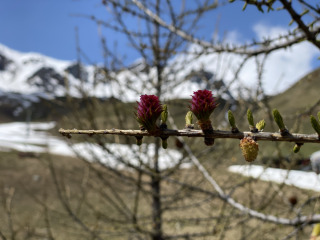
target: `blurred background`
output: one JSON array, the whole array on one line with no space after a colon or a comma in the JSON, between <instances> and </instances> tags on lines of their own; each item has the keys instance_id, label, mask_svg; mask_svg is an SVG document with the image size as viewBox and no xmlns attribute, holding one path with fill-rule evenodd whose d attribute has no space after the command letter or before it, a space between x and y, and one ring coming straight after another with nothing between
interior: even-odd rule
<instances>
[{"instance_id":1,"label":"blurred background","mask_svg":"<svg viewBox=\"0 0 320 240\"><path fill-rule=\"evenodd\" d=\"M159 96L161 102L168 105L168 128L183 129L192 93L200 89L211 90L219 103L211 118L213 129L230 131L226 112L232 109L239 131L248 131L247 110L252 109L255 122L266 120L265 132L278 132L271 112L275 107L281 112L286 126L291 133L315 134L310 123L310 115L316 116L320 109L319 18L320 8L316 2L303 0L241 1L196 0L192 1L142 0L89 0L39 1L0 0L0 239L274 239L309 239L315 222L302 220L319 213L319 177L311 168L310 155L320 149L318 143L304 144L298 154L291 151L295 143L259 141L259 155L253 163L247 163L242 156L238 139L216 139L214 147L207 147L200 138L168 138L168 149L162 149L160 138L144 137L142 146L137 146L135 137L92 135L76 135L69 139L59 135L58 129L139 129L134 113L141 94L153 94ZM194 117L195 129L199 128ZM204 170L196 166L197 161Z\"/></svg>"}]
</instances>

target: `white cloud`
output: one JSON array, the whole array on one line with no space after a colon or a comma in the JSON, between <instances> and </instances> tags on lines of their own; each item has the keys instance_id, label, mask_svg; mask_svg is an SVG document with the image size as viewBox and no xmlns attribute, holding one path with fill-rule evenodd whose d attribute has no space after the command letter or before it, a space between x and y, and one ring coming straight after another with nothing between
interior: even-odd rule
<instances>
[{"instance_id":1,"label":"white cloud","mask_svg":"<svg viewBox=\"0 0 320 240\"><path fill-rule=\"evenodd\" d=\"M277 50L269 54L266 60L262 77L262 86L266 94L271 95L279 93L287 89L298 80L309 72L313 70L312 63L319 51L309 43L305 42L282 50ZM195 61L190 61L193 57L182 54L178 55L171 63L176 69L181 69L178 79L182 78L193 70L197 70L204 69L213 72L218 80L222 79L229 84L243 59L240 55L222 53L224 54L214 54L202 55ZM258 85L258 79L256 59L252 58L245 63L237 79L231 85L229 90L235 93L243 87L251 90L243 94L254 96ZM253 26L257 40L262 40L267 37L273 38L286 33L287 29L280 26L269 26L265 24L259 23ZM190 83L185 83L173 88L170 86L170 96L188 97L198 86L194 86L195 89L190 88ZM228 43L238 45L246 41L250 41L250 39L239 40L241 35L236 31L231 31L226 40ZM188 50L191 52L201 52L201 47L193 43ZM257 59L262 59L262 56ZM180 96L184 94L185 96Z\"/></svg>"},{"instance_id":2,"label":"white cloud","mask_svg":"<svg viewBox=\"0 0 320 240\"><path fill-rule=\"evenodd\" d=\"M266 93L270 95L279 93L287 89L298 80L312 70L312 60L316 57L318 50L308 42L304 42L282 50L278 50L270 54L266 60L265 69L262 80L263 87ZM253 29L256 34L257 39L261 40L268 36L271 37L277 37L286 32L285 28L277 26L269 26L259 23L254 26ZM257 83L256 74L252 74L256 69L256 63L252 60L246 64L240 76L250 85Z\"/></svg>"}]
</instances>

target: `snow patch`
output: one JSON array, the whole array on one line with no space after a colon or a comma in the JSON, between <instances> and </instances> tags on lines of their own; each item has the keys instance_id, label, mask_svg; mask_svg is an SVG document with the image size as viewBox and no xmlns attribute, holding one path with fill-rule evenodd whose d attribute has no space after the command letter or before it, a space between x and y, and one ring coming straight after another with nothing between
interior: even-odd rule
<instances>
[{"instance_id":1,"label":"snow patch","mask_svg":"<svg viewBox=\"0 0 320 240\"><path fill-rule=\"evenodd\" d=\"M320 180L319 175L313 172L307 172L295 170L286 170L274 168L264 168L263 166L253 165L233 165L228 168L230 172L242 174L244 176L251 177L265 181L270 181L278 183L284 183L288 185L293 186L304 189L312 190L315 191L320 192Z\"/></svg>"},{"instance_id":2,"label":"snow patch","mask_svg":"<svg viewBox=\"0 0 320 240\"><path fill-rule=\"evenodd\" d=\"M89 161L99 161L113 168L125 168L125 164L130 164L136 167L152 168L153 160L155 152L154 144L144 144L140 147L136 145L108 144L101 146L97 144L89 143L81 143L73 144L71 141L67 142L62 138L53 136L46 131L56 126L55 122L43 123L32 123L15 122L11 123L0 124L0 151L6 151L15 150L23 152L34 152L41 153L48 152L54 154L83 158ZM190 163L187 163L180 152L172 149L159 149L159 165L160 169L172 168L179 164L181 169L190 167Z\"/></svg>"}]
</instances>

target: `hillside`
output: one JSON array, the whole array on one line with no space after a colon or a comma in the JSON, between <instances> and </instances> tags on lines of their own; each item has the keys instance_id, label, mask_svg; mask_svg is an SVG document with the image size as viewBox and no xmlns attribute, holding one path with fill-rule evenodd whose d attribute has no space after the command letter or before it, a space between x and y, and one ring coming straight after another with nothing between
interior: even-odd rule
<instances>
[{"instance_id":1,"label":"hillside","mask_svg":"<svg viewBox=\"0 0 320 240\"><path fill-rule=\"evenodd\" d=\"M305 76L286 91L271 98L270 103L271 106L276 107L280 110L285 114L294 114L302 112L309 109L311 107L315 106L313 113L320 110L320 103L317 107L315 104L319 103L320 97L320 67L314 71L310 73Z\"/></svg>"},{"instance_id":2,"label":"hillside","mask_svg":"<svg viewBox=\"0 0 320 240\"><path fill-rule=\"evenodd\" d=\"M67 114L72 106L66 103L69 96L76 97L76 105L83 109L86 105L86 100L81 99L85 90L87 99L97 99L106 105L114 104L116 98L118 105L122 102L134 102L139 99L140 94L151 94L154 90L154 85L146 75L153 76L154 69L150 69L147 64L141 61L135 62L128 70L122 69L104 75L104 68L100 66L84 66L76 62L58 60L36 53L21 53L0 44L0 122L32 120L56 120ZM320 88L320 68L308 74L287 90L281 94L269 97L269 107L278 109L286 116L294 116L302 113L317 102ZM163 90L163 98L166 102L181 99L176 111L180 113L182 119L187 104L182 99L189 99L192 91L210 86L214 92L225 87L223 80L215 78L214 73L203 71L189 71L182 69L178 78L171 81L167 81ZM236 104L232 92L227 92L223 97L230 100L232 104ZM317 106L313 112L320 110ZM248 104L242 104L246 109ZM186 69L193 69L189 65ZM181 81L187 78L188 81Z\"/></svg>"}]
</instances>

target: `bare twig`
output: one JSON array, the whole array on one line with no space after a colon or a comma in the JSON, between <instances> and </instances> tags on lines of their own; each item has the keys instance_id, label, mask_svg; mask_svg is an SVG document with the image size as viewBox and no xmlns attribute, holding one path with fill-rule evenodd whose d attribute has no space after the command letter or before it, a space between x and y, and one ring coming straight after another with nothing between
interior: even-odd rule
<instances>
[{"instance_id":1,"label":"bare twig","mask_svg":"<svg viewBox=\"0 0 320 240\"><path fill-rule=\"evenodd\" d=\"M204 177L210 184L215 190L218 194L220 199L227 202L228 204L242 212L242 213L247 214L252 217L260 220L277 224L293 226L297 226L305 224L312 224L316 222L320 222L320 214L315 215L311 216L300 216L293 219L283 218L272 215L267 215L263 213L249 208L243 205L236 201L223 191L223 190L210 174L200 162L189 147L184 141L182 137L178 137L180 141L184 143L183 146L190 158L193 163L198 169ZM175 126L172 118L169 118L170 123Z\"/></svg>"},{"instance_id":2,"label":"bare twig","mask_svg":"<svg viewBox=\"0 0 320 240\"><path fill-rule=\"evenodd\" d=\"M245 132L233 133L230 131L215 130L213 134L207 134L206 137L219 138L241 139L245 137L251 137L258 141L279 141L284 142L307 143L320 143L320 140L317 134L308 134L292 133L288 135L283 136L277 132L257 132L259 133ZM76 129L66 130L61 128L58 132L64 136L70 137L73 134L82 134L91 136L94 135L112 135L135 136L153 136L157 137L164 136L198 137L203 137L206 135L200 130L193 130L189 129L175 130L170 129L162 130L158 133L154 135L151 134L146 131L136 130L110 129L100 130L80 130Z\"/></svg>"},{"instance_id":3,"label":"bare twig","mask_svg":"<svg viewBox=\"0 0 320 240\"><path fill-rule=\"evenodd\" d=\"M166 23L162 18L143 5L143 3L138 0L130 0L151 19L159 24L163 27L173 32L184 39L188 41L196 44L203 47L205 50L209 50L216 53L225 52L233 53L241 55L250 56L250 57L257 56L261 54L269 53L276 50L285 48L291 46L300 42L306 40L306 36L300 34L296 34L292 39L287 39L283 42L278 41L281 37L268 42L276 42L276 44L268 44L268 47L266 44L260 43L254 41L252 46L258 46L262 44L263 48L249 49L250 45L246 45L237 47L232 47L221 45L213 44L207 41L202 40L195 37L189 34L185 31L171 24ZM320 29L316 29L313 34L318 34ZM287 38L292 34L289 32Z\"/></svg>"}]
</instances>

